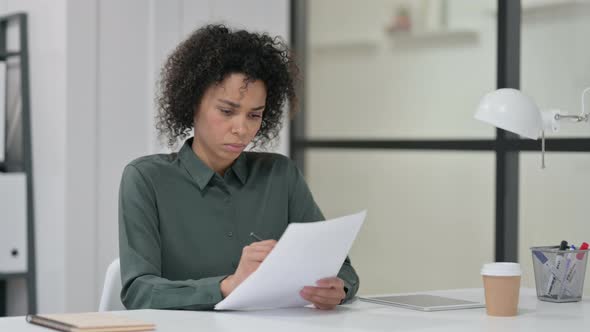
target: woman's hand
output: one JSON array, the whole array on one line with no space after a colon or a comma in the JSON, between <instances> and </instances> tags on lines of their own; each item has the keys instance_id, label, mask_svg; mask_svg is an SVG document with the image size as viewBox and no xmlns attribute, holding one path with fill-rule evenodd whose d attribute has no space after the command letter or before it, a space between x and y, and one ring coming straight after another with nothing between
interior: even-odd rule
<instances>
[{"instance_id":1,"label":"woman's hand","mask_svg":"<svg viewBox=\"0 0 590 332\"><path fill-rule=\"evenodd\" d=\"M272 250L278 241L274 240L264 240L266 241L255 242L243 248L239 264L234 274L229 276L222 281L220 285L222 294L224 298L226 297L240 284L251 274L255 271Z\"/></svg>"},{"instance_id":2,"label":"woman's hand","mask_svg":"<svg viewBox=\"0 0 590 332\"><path fill-rule=\"evenodd\" d=\"M343 280L337 277L333 277L320 280L316 283L318 286L306 286L300 291L300 295L306 300L312 303L317 308L323 310L329 310L333 309L342 302L346 295L344 288L344 284Z\"/></svg>"}]
</instances>

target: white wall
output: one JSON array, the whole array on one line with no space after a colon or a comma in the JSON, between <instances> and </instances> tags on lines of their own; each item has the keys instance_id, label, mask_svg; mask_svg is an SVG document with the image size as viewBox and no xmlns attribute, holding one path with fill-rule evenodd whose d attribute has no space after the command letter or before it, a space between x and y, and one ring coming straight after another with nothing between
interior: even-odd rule
<instances>
[{"instance_id":1,"label":"white wall","mask_svg":"<svg viewBox=\"0 0 590 332\"><path fill-rule=\"evenodd\" d=\"M98 28L97 4L95 0L68 1L66 10L67 22L67 122L63 125L68 135L65 148L67 153L66 193L65 197L66 215L64 232L66 241L66 250L65 255L66 263L65 270L56 272L62 273L66 285L63 307L58 307L49 303L38 306L40 311L63 311L67 309L86 308L90 309L95 303L95 290L88 285L95 285L97 281L96 252L97 207L96 202L98 193L97 162L98 130L97 126L98 46L97 42ZM59 290L39 288L39 299L62 296ZM39 273L38 280L43 280L46 276ZM42 236L38 241L49 241Z\"/></svg>"},{"instance_id":2,"label":"white wall","mask_svg":"<svg viewBox=\"0 0 590 332\"><path fill-rule=\"evenodd\" d=\"M118 254L118 235L117 220L118 188L122 169L130 160L149 153L151 132L147 129L152 117L151 91L149 77L153 64L149 62L149 3L142 0L123 1L111 0L100 0L99 5L98 79L97 140L98 171L97 233L97 278L96 289L100 289L103 281L102 276L108 265Z\"/></svg>"},{"instance_id":3,"label":"white wall","mask_svg":"<svg viewBox=\"0 0 590 332\"><path fill-rule=\"evenodd\" d=\"M0 0L0 14L20 10L29 13L29 34L36 216L38 308L39 312L68 312L96 310L107 265L118 255L117 202L119 180L124 164L139 156L165 150L156 143L154 125L154 87L161 64L177 43L198 26L208 22L221 22L282 36L287 39L289 26L288 1L191 0L60 0ZM26 313L25 288L22 282L10 283L9 315ZM283 139L275 151L288 154L287 140ZM288 127L281 136L288 137Z\"/></svg>"}]
</instances>

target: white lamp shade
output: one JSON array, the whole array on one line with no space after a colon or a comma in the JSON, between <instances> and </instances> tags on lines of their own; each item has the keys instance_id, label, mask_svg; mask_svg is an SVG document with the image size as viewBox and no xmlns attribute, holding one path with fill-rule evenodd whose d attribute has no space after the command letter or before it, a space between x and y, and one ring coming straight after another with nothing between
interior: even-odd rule
<instances>
[{"instance_id":1,"label":"white lamp shade","mask_svg":"<svg viewBox=\"0 0 590 332\"><path fill-rule=\"evenodd\" d=\"M496 127L506 130L531 139L537 139L543 127L542 117L538 108L530 98L518 90L505 88L493 91L485 95L480 102L475 117L478 120L491 124Z\"/></svg>"}]
</instances>

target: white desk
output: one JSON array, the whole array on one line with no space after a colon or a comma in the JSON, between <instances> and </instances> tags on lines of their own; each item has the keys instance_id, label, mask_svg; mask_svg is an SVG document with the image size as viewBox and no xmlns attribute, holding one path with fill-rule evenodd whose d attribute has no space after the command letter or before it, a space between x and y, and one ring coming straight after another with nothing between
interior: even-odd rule
<instances>
[{"instance_id":1,"label":"white desk","mask_svg":"<svg viewBox=\"0 0 590 332\"><path fill-rule=\"evenodd\" d=\"M519 315L515 317L491 317L486 315L485 308L435 312L423 312L357 301L351 304L342 306L333 311L322 311L310 308L299 308L250 312L208 312L149 310L138 310L121 312L128 316L155 323L158 331L164 332L191 331L267 331L279 332L347 331L506 331L566 331L570 332L587 331L590 327L590 298L586 297L581 302L557 304L538 301L534 289L521 289L519 308ZM29 324L22 317L0 318L0 332L6 332L46 332L51 330ZM483 289L466 289L462 290L436 291L427 293L471 300L483 300Z\"/></svg>"}]
</instances>

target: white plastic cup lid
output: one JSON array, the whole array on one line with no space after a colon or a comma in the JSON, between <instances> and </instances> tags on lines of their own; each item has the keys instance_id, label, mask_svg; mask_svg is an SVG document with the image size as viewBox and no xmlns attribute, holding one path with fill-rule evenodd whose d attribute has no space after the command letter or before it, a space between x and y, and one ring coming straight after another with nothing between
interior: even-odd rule
<instances>
[{"instance_id":1,"label":"white plastic cup lid","mask_svg":"<svg viewBox=\"0 0 590 332\"><path fill-rule=\"evenodd\" d=\"M522 271L519 263L498 262L500 263L492 263L484 264L481 270L481 275L494 276L522 276Z\"/></svg>"}]
</instances>

